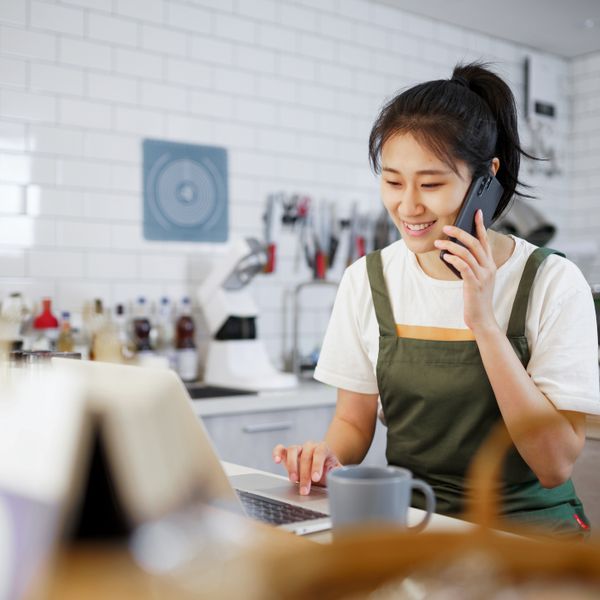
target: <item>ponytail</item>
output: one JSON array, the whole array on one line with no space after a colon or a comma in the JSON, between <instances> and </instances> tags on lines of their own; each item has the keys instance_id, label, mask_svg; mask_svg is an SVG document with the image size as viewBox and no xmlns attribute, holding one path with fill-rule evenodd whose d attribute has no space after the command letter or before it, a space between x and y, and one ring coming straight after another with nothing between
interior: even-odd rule
<instances>
[{"instance_id":1,"label":"ponytail","mask_svg":"<svg viewBox=\"0 0 600 600\"><path fill-rule=\"evenodd\" d=\"M500 168L496 176L505 189L504 196L501 201L503 210L514 195L531 198L532 196L518 191L517 187L528 187L518 179L521 155L534 159L535 158L523 150L520 144L517 119L517 109L514 96L508 85L497 75L488 69L488 65L481 63L473 63L465 65L458 65L454 68L452 79L461 78L467 82L469 89L478 95L488 106L495 120L497 128L497 136L495 152L495 156L499 158Z\"/></svg>"}]
</instances>

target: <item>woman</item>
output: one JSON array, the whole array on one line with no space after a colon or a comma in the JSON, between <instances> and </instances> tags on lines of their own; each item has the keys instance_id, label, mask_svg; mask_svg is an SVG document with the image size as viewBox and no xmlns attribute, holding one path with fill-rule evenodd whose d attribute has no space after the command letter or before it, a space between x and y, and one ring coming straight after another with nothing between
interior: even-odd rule
<instances>
[{"instance_id":1,"label":"woman","mask_svg":"<svg viewBox=\"0 0 600 600\"><path fill-rule=\"evenodd\" d=\"M452 226L473 178L493 173L505 189L494 218L498 218L517 191L521 149L518 136L515 100L507 84L481 64L455 67L452 79L422 83L398 95L383 108L371 132L369 149L372 168L381 174L381 194L385 206L403 239L352 264L343 275L314 378L338 388L337 409L324 441L273 449L274 462L284 464L292 481L299 483L301 494L309 494L311 484L324 485L328 471L342 464L360 463L369 448L375 428L379 395L387 428L387 462L408 468L434 488L439 513L462 513L466 471L473 456L495 423L502 419L516 446L506 463L502 507L507 517L544 525L559 533L585 533L590 527L569 477L574 463L584 444L585 412L600 412L595 316L590 289L577 267L561 256L536 247L522 239L485 230L481 212L476 213L476 237ZM531 434L519 434L521 423L541 420L547 424ZM444 261L461 273L459 280ZM420 498L413 497L413 504L420 507Z\"/></svg>"}]
</instances>

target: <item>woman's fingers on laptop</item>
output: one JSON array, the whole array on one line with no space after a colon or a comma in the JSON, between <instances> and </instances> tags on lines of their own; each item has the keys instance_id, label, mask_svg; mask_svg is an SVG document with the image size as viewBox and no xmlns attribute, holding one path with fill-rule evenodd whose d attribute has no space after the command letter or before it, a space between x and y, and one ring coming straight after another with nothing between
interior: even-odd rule
<instances>
[{"instance_id":1,"label":"woman's fingers on laptop","mask_svg":"<svg viewBox=\"0 0 600 600\"><path fill-rule=\"evenodd\" d=\"M289 477L291 481L296 482L298 481L297 477L298 471L297 460L299 453L300 446L294 446L286 447L279 443L273 450L272 455L274 462L278 464L282 464L288 472Z\"/></svg>"},{"instance_id":2,"label":"woman's fingers on laptop","mask_svg":"<svg viewBox=\"0 0 600 600\"><path fill-rule=\"evenodd\" d=\"M309 494L311 485L325 486L328 473L333 469L341 466L341 464L331 448L324 442L304 444L300 481L300 494Z\"/></svg>"},{"instance_id":3,"label":"woman's fingers on laptop","mask_svg":"<svg viewBox=\"0 0 600 600\"><path fill-rule=\"evenodd\" d=\"M314 463L315 450L321 445L314 442L310 441L303 444L300 462L300 494L305 495L309 494L310 492L312 476L315 468Z\"/></svg>"},{"instance_id":4,"label":"woman's fingers on laptop","mask_svg":"<svg viewBox=\"0 0 600 600\"><path fill-rule=\"evenodd\" d=\"M286 468L290 480L294 483L299 483L300 493L304 495L309 494L312 484L324 486L326 482L327 473L334 468L341 465L329 446L324 442L318 442L308 441L303 446L293 445L286 447L280 444L275 447L272 454L274 462L282 465Z\"/></svg>"},{"instance_id":5,"label":"woman's fingers on laptop","mask_svg":"<svg viewBox=\"0 0 600 600\"><path fill-rule=\"evenodd\" d=\"M278 464L282 462L282 460L285 460L286 450L286 448L282 445L284 444L279 444L275 446L273 450L272 455L274 462Z\"/></svg>"},{"instance_id":6,"label":"woman's fingers on laptop","mask_svg":"<svg viewBox=\"0 0 600 600\"><path fill-rule=\"evenodd\" d=\"M321 485L325 485L327 472L331 469L333 465L339 463L333 452L325 442L321 442L316 447L313 454L313 463L311 477L313 482Z\"/></svg>"},{"instance_id":7,"label":"woman's fingers on laptop","mask_svg":"<svg viewBox=\"0 0 600 600\"><path fill-rule=\"evenodd\" d=\"M294 483L298 483L299 479L299 459L302 453L302 447L298 445L293 445L286 448L286 454L285 465L288 472L289 479Z\"/></svg>"}]
</instances>

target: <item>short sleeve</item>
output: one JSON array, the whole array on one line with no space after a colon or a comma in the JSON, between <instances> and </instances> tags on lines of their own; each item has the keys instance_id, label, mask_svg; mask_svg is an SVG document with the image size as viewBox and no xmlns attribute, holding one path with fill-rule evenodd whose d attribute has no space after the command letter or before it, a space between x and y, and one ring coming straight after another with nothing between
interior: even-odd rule
<instances>
[{"instance_id":1,"label":"short sleeve","mask_svg":"<svg viewBox=\"0 0 600 600\"><path fill-rule=\"evenodd\" d=\"M556 301L542 311L537 338L532 345L530 361L527 370L539 389L550 399L557 409L600 415L600 402L598 356L598 341L595 312L591 292L587 283L579 271L574 266L572 272L567 274L567 288Z\"/></svg>"},{"instance_id":2,"label":"short sleeve","mask_svg":"<svg viewBox=\"0 0 600 600\"><path fill-rule=\"evenodd\" d=\"M331 315L323 342L317 366L313 377L322 382L335 387L360 393L371 394L378 393L378 389L374 367L368 355L361 332L358 316L357 305L358 301L349 269L346 269L339 286Z\"/></svg>"}]
</instances>

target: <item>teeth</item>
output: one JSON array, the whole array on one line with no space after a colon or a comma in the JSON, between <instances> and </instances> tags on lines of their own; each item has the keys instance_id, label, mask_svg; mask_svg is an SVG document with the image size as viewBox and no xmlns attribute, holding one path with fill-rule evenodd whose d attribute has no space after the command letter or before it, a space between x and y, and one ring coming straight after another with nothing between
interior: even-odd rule
<instances>
[{"instance_id":1,"label":"teeth","mask_svg":"<svg viewBox=\"0 0 600 600\"><path fill-rule=\"evenodd\" d=\"M430 226L433 222L428 223L418 224L413 224L405 223L406 227L411 230L415 231L419 231L425 229Z\"/></svg>"}]
</instances>

